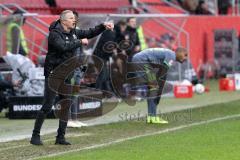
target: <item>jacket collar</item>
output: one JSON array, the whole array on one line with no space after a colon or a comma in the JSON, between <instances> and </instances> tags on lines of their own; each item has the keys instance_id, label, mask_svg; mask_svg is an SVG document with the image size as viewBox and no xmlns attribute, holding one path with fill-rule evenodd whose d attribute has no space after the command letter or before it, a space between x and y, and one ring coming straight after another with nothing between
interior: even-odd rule
<instances>
[{"instance_id":1,"label":"jacket collar","mask_svg":"<svg viewBox=\"0 0 240 160\"><path fill-rule=\"evenodd\" d=\"M58 21L55 21L50 24L49 31L55 30L56 31L66 34L70 34L74 31L72 29L70 32L66 32L60 22L60 20L56 20Z\"/></svg>"}]
</instances>

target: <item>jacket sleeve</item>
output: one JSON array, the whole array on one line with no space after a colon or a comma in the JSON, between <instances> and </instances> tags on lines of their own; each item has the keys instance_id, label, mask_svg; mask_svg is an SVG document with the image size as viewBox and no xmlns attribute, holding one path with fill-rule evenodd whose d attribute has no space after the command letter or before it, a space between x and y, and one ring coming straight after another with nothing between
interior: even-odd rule
<instances>
[{"instance_id":1,"label":"jacket sleeve","mask_svg":"<svg viewBox=\"0 0 240 160\"><path fill-rule=\"evenodd\" d=\"M138 33L136 31L136 41L135 45L140 45L140 41Z\"/></svg>"},{"instance_id":2,"label":"jacket sleeve","mask_svg":"<svg viewBox=\"0 0 240 160\"><path fill-rule=\"evenodd\" d=\"M101 25L95 26L95 28L91 28L87 30L82 30L76 29L76 35L77 35L79 39L87 38L89 38L87 39L92 38L98 35L104 31L105 30L105 26L103 24L99 24Z\"/></svg>"},{"instance_id":3,"label":"jacket sleeve","mask_svg":"<svg viewBox=\"0 0 240 160\"><path fill-rule=\"evenodd\" d=\"M48 40L49 45L52 45L55 49L59 51L64 52L72 51L72 50L77 48L81 46L81 40L77 39L73 41L66 42L61 36L58 32L53 32L55 31L51 32L50 32Z\"/></svg>"}]
</instances>

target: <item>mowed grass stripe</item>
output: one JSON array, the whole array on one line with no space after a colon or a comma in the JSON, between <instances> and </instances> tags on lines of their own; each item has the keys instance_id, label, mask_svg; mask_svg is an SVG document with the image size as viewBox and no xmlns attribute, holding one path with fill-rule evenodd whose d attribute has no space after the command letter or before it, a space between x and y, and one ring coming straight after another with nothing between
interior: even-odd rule
<instances>
[{"instance_id":1,"label":"mowed grass stripe","mask_svg":"<svg viewBox=\"0 0 240 160\"><path fill-rule=\"evenodd\" d=\"M44 155L49 155L55 153L89 147L95 145L111 142L115 140L122 139L128 137L132 137L140 135L147 134L160 131L171 128L211 119L228 116L231 115L240 114L240 101L235 101L233 102L220 104L208 106L201 108L185 110L183 111L165 114L163 116L168 119L170 123L167 125L146 125L143 118L139 120L133 121L129 121L104 125L95 126L78 129L72 129L68 130L68 134L81 133L88 133L92 135L84 137L70 137L69 139L73 145L65 147L66 146L57 146L52 142L45 142L45 145L40 147L32 146L21 147L7 150L0 152L1 160L27 159ZM30 139L25 139L27 140L17 141L17 143L20 145L26 144ZM43 137L45 139L54 138L55 134L51 134ZM9 143L3 143L3 145L10 144ZM16 143L15 141L11 143Z\"/></svg>"},{"instance_id":2,"label":"mowed grass stripe","mask_svg":"<svg viewBox=\"0 0 240 160\"><path fill-rule=\"evenodd\" d=\"M163 160L190 159L197 160L202 159L209 160L216 159L220 160L231 159L231 160L238 159L240 155L239 151L240 147L238 141L240 137L238 133L240 132L239 123L239 119L232 120L228 120L224 119L227 121L219 121L221 122L211 121L215 123L204 125L196 126L196 125L190 128L184 128L184 130L176 130L176 132L166 132L169 134L158 135L136 139L118 144L114 144L110 146L93 150L89 150L84 152L73 153L59 156L58 157L44 158L44 160L52 159L59 160L67 159L74 160L96 160L94 159L103 160L123 160L121 159L127 160L138 159L149 160L156 159Z\"/></svg>"},{"instance_id":3,"label":"mowed grass stripe","mask_svg":"<svg viewBox=\"0 0 240 160\"><path fill-rule=\"evenodd\" d=\"M33 146L29 143L21 145L15 145L8 147L2 148L1 147L0 152L3 151L13 149L25 147L29 146ZM89 136L91 135L86 133L84 134L79 133L81 134L70 134L66 135L66 138L73 137L78 137ZM54 142L55 140L55 138L52 138L48 139L44 139L44 142Z\"/></svg>"},{"instance_id":4,"label":"mowed grass stripe","mask_svg":"<svg viewBox=\"0 0 240 160\"><path fill-rule=\"evenodd\" d=\"M208 120L180 126L172 128L167 129L160 131L147 134L121 139L106 143L91 146L84 148L76 149L74 150L57 153L52 154L50 155L32 158L31 160L38 159L45 159L43 160L54 159L58 160L71 159L75 160L82 159L99 159L99 158L104 160L106 159L110 159L112 160L113 156L109 156L109 158L105 158L107 154L111 154L111 153L108 152L114 152L112 153L115 157L114 159L126 159L126 155L127 156L129 160L137 157L133 157L132 152L132 150L128 147L129 145L125 145L125 143L129 143L125 141L131 141L135 142L139 141L134 139L139 139L140 142L142 137L143 138L151 136L154 136L162 134L169 133L201 125L204 125L209 124L215 122L232 119L240 118L240 114L237 115L227 116L225 117ZM155 139L151 141L149 139L148 144L150 143L151 144L145 148L147 148L152 151L156 148L162 147L157 145L160 143L156 143L156 139ZM141 152L144 147L142 149L142 145L134 144L129 144L131 145L130 146L138 148L137 150ZM89 157L88 153L92 151L87 151L87 152L83 154L79 151L89 150L93 150L91 149L97 149L91 153L92 157L93 158ZM119 144L120 148L125 150L125 146L130 150L124 151L118 149L118 145L116 144L123 142L122 144ZM95 156L99 153L98 152L103 152L99 154L100 158ZM148 156L150 160L155 157ZM102 148L100 147L104 147L105 148L100 150L97 148ZM115 154L115 150L118 151L118 154ZM148 154L153 155L149 152L145 154ZM113 150L112 146L116 146ZM122 155L121 151L124 153ZM73 152L77 152L78 153L73 153ZM124 145L124 146L123 148L122 145ZM120 155L122 156L117 156ZM143 156L139 157L140 158Z\"/></svg>"}]
</instances>

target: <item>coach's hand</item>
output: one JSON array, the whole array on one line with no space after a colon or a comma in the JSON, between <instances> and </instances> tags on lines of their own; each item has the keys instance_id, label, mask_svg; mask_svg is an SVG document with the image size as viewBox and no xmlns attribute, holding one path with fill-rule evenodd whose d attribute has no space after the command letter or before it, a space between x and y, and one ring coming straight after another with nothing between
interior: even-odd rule
<instances>
[{"instance_id":1,"label":"coach's hand","mask_svg":"<svg viewBox=\"0 0 240 160\"><path fill-rule=\"evenodd\" d=\"M111 30L113 30L114 26L115 25L111 22L104 22L104 24L102 25L104 25L106 29Z\"/></svg>"},{"instance_id":2,"label":"coach's hand","mask_svg":"<svg viewBox=\"0 0 240 160\"><path fill-rule=\"evenodd\" d=\"M81 39L81 41L82 45L88 45L88 39L84 38L85 39Z\"/></svg>"}]
</instances>

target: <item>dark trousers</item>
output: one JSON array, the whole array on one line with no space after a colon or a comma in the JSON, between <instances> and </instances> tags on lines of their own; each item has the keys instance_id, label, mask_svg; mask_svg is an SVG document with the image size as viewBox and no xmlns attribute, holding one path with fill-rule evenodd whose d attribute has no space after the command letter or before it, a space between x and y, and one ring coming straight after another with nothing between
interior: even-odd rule
<instances>
[{"instance_id":1,"label":"dark trousers","mask_svg":"<svg viewBox=\"0 0 240 160\"><path fill-rule=\"evenodd\" d=\"M147 97L144 97L147 99L148 111L148 116L156 116L157 112L157 107L161 99L161 97L164 86L167 76L167 72L166 67L162 66L164 67L155 68L149 63L150 64L144 63L138 63L140 64L135 64L134 69L135 67L135 71L139 71L133 76L136 78L135 83L137 84L143 82L143 84L148 86L147 93ZM134 63L134 58L133 61Z\"/></svg>"},{"instance_id":2,"label":"dark trousers","mask_svg":"<svg viewBox=\"0 0 240 160\"><path fill-rule=\"evenodd\" d=\"M110 74L109 65L108 67L107 62L105 62L101 71L96 81L96 88L101 90L110 91L108 92L113 92L113 90L110 79ZM103 95L106 96L108 95ZM105 98L104 96L103 98Z\"/></svg>"},{"instance_id":3,"label":"dark trousers","mask_svg":"<svg viewBox=\"0 0 240 160\"><path fill-rule=\"evenodd\" d=\"M57 95L59 95L59 101L57 102L64 102L62 103L58 103L60 104L60 108L58 108L56 112L55 111L57 117L59 118L59 122L58 135L57 137L64 137L67 124L68 118L69 107L71 106L71 101L69 101L69 100L71 96L67 95L58 94L56 90L55 92L52 88L49 87L48 78L47 79L46 77L45 82L44 99L42 108L40 110L37 115L33 132L33 134L38 135L40 134L40 131L45 118L47 114L51 111L54 104L56 100L55 100ZM55 81L59 88L64 84L58 83L58 82L62 80L58 79L55 79L52 81Z\"/></svg>"},{"instance_id":4,"label":"dark trousers","mask_svg":"<svg viewBox=\"0 0 240 160\"><path fill-rule=\"evenodd\" d=\"M69 119L73 120L77 120L78 118L79 104L79 100L78 96L74 96L70 97L72 98L72 104L70 109L69 110L69 116L68 114ZM72 77L71 84L78 85L80 86L81 80L83 77L83 73L84 73L80 68L76 68L74 72L73 79Z\"/></svg>"},{"instance_id":5,"label":"dark trousers","mask_svg":"<svg viewBox=\"0 0 240 160\"><path fill-rule=\"evenodd\" d=\"M161 97L164 86L166 80L166 76L163 77L158 80L158 90L155 95L155 96L150 95L147 100L148 108L148 116L156 116L157 114L157 107L161 99Z\"/></svg>"},{"instance_id":6,"label":"dark trousers","mask_svg":"<svg viewBox=\"0 0 240 160\"><path fill-rule=\"evenodd\" d=\"M42 109L41 107L41 111L45 114L47 114L51 111L54 104L56 100L57 94L59 98L58 101L59 102L60 102L64 100L70 99L71 97L70 95L66 95L58 94L56 90L55 92L54 89L50 88L48 84L48 77L45 81L45 82L44 99ZM65 115L63 112L58 118L61 120L66 121L68 120L68 115L67 117L70 106L67 105L72 105L69 103L62 103L60 104L65 106L59 106L61 107L57 109L60 110L65 111ZM58 81L58 79L57 79L53 81ZM67 81L66 83L70 84L68 83L71 83ZM61 83L59 86L60 89L61 85Z\"/></svg>"},{"instance_id":7,"label":"dark trousers","mask_svg":"<svg viewBox=\"0 0 240 160\"><path fill-rule=\"evenodd\" d=\"M159 96L160 97L156 97L147 99L148 109L148 116L156 116L157 112L157 105L159 104L161 97Z\"/></svg>"}]
</instances>

